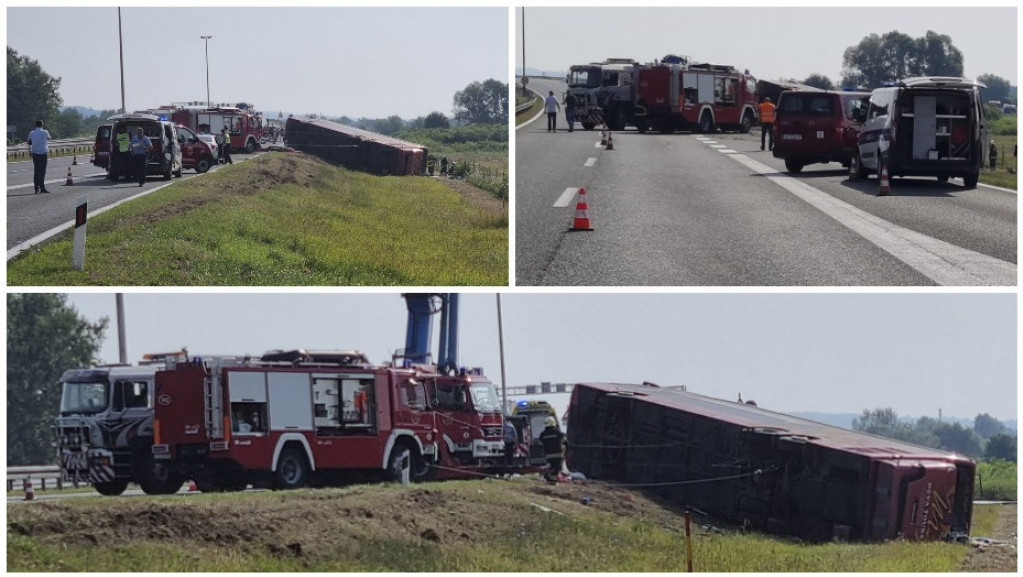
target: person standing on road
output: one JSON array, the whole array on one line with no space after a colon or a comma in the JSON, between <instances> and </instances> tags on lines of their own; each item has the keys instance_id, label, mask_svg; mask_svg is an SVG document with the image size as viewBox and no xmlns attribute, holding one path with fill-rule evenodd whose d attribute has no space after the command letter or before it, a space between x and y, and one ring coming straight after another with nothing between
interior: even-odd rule
<instances>
[{"instance_id":1,"label":"person standing on road","mask_svg":"<svg viewBox=\"0 0 1023 577\"><path fill-rule=\"evenodd\" d=\"M770 97L765 97L759 105L761 128L761 150L765 150L765 139L766 139L768 151L773 150L773 124L775 120L775 113L776 107L771 101Z\"/></svg>"},{"instance_id":2,"label":"person standing on road","mask_svg":"<svg viewBox=\"0 0 1023 577\"><path fill-rule=\"evenodd\" d=\"M989 149L990 169L993 170L996 168L996 161L998 152L996 142L992 139L990 142Z\"/></svg>"},{"instance_id":3,"label":"person standing on road","mask_svg":"<svg viewBox=\"0 0 1023 577\"><path fill-rule=\"evenodd\" d=\"M570 92L567 92L564 100L566 121L568 125L568 131L573 133L575 117L575 110L577 103L576 97Z\"/></svg>"},{"instance_id":4,"label":"person standing on road","mask_svg":"<svg viewBox=\"0 0 1023 577\"><path fill-rule=\"evenodd\" d=\"M149 137L145 136L143 127L136 128L136 135L132 137L130 145L133 166L139 187L144 186L146 179L148 157L153 148L153 144Z\"/></svg>"},{"instance_id":5,"label":"person standing on road","mask_svg":"<svg viewBox=\"0 0 1023 577\"><path fill-rule=\"evenodd\" d=\"M548 468L544 476L548 481L556 481L563 468L564 456L567 440L564 434L558 427L555 417L547 417L545 428L539 438L544 449L545 457L548 462Z\"/></svg>"},{"instance_id":6,"label":"person standing on road","mask_svg":"<svg viewBox=\"0 0 1023 577\"><path fill-rule=\"evenodd\" d=\"M230 150L231 146L230 141L230 135L226 124L221 131L221 137L222 143L221 147L222 155L222 162L224 163L233 164L230 154Z\"/></svg>"},{"instance_id":7,"label":"person standing on road","mask_svg":"<svg viewBox=\"0 0 1023 577\"><path fill-rule=\"evenodd\" d=\"M42 120L37 120L34 128L28 136L28 142L30 146L30 151L34 167L34 193L50 193L45 187L45 178L48 159L48 143L51 137L48 131L44 129Z\"/></svg>"},{"instance_id":8,"label":"person standing on road","mask_svg":"<svg viewBox=\"0 0 1023 577\"><path fill-rule=\"evenodd\" d=\"M552 89L545 99L545 111L547 115L547 132L556 132L556 121L557 113L560 112L560 105L555 97Z\"/></svg>"}]
</instances>

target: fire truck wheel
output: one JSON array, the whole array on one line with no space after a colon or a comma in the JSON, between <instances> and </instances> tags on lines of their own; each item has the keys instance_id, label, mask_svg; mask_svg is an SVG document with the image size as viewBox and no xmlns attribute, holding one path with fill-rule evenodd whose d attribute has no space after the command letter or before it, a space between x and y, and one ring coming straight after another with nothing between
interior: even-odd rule
<instances>
[{"instance_id":1,"label":"fire truck wheel","mask_svg":"<svg viewBox=\"0 0 1023 577\"><path fill-rule=\"evenodd\" d=\"M93 485L96 491L102 495L107 496L114 496L121 495L126 489L129 481L111 481L109 482L98 482Z\"/></svg>"},{"instance_id":2,"label":"fire truck wheel","mask_svg":"<svg viewBox=\"0 0 1023 577\"><path fill-rule=\"evenodd\" d=\"M276 470L273 475L274 488L279 489L294 489L299 488L307 484L309 475L309 469L304 453L297 448L292 446L285 449L282 453Z\"/></svg>"},{"instance_id":3,"label":"fire truck wheel","mask_svg":"<svg viewBox=\"0 0 1023 577\"><path fill-rule=\"evenodd\" d=\"M150 462L145 468L141 478L139 480L139 485L143 492L149 495L155 495L172 494L177 492L183 484L184 479L171 471L167 465L162 463L154 463Z\"/></svg>"},{"instance_id":4,"label":"fire truck wheel","mask_svg":"<svg viewBox=\"0 0 1023 577\"><path fill-rule=\"evenodd\" d=\"M705 111L700 117L699 126L699 133L710 133L714 129L714 125L710 113Z\"/></svg>"},{"instance_id":5,"label":"fire truck wheel","mask_svg":"<svg viewBox=\"0 0 1023 577\"><path fill-rule=\"evenodd\" d=\"M739 133L748 133L751 129L753 121L753 117L751 112L746 111L743 116L741 122L739 126Z\"/></svg>"},{"instance_id":6,"label":"fire truck wheel","mask_svg":"<svg viewBox=\"0 0 1023 577\"><path fill-rule=\"evenodd\" d=\"M248 139L245 145L244 149L247 154L252 154L256 148L256 144L254 139Z\"/></svg>"}]
</instances>

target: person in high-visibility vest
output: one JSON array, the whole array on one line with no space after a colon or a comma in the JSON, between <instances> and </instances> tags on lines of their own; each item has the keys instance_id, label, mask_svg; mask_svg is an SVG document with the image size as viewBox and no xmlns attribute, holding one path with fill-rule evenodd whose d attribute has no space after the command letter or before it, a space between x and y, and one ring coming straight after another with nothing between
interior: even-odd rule
<instances>
[{"instance_id":1,"label":"person in high-visibility vest","mask_svg":"<svg viewBox=\"0 0 1023 577\"><path fill-rule=\"evenodd\" d=\"M773 150L773 126L775 119L775 113L776 107L771 101L770 97L765 97L759 105L761 128L761 150L765 150L765 139L768 151Z\"/></svg>"}]
</instances>

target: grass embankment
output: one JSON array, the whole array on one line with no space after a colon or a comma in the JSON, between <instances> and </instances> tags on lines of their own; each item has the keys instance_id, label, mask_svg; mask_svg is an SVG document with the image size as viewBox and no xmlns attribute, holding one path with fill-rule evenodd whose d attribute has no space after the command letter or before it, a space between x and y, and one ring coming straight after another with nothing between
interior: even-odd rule
<instances>
[{"instance_id":1,"label":"grass embankment","mask_svg":"<svg viewBox=\"0 0 1023 577\"><path fill-rule=\"evenodd\" d=\"M473 124L457 127L420 129L397 133L397 137L421 144L427 147L434 163L435 175L440 175L440 159L445 156L449 162L449 170L456 176L477 187L489 192L497 198L507 202L509 195L508 160L508 128L506 122L496 124Z\"/></svg>"},{"instance_id":2,"label":"grass embankment","mask_svg":"<svg viewBox=\"0 0 1023 577\"><path fill-rule=\"evenodd\" d=\"M516 127L536 116L543 109L543 100L533 92L529 93L533 96L531 105L522 111L516 113Z\"/></svg>"},{"instance_id":3,"label":"grass embankment","mask_svg":"<svg viewBox=\"0 0 1023 577\"><path fill-rule=\"evenodd\" d=\"M585 482L549 486L533 478L510 481L459 481L404 487L392 484L331 489L233 494L190 494L160 497L75 499L63 502L8 505L7 571L221 571L552 572L678 572L686 569L682 516L638 494ZM874 544L831 543L812 545L776 537L712 527L703 518L693 524L693 564L696 571L794 572L911 571L944 572L960 570L969 548L961 544L893 542ZM978 531L985 522L991 507L977 507Z\"/></svg>"},{"instance_id":4,"label":"grass embankment","mask_svg":"<svg viewBox=\"0 0 1023 577\"><path fill-rule=\"evenodd\" d=\"M995 141L999 155L996 160L996 170L991 170L986 166L982 170L979 179L981 183L1018 190L1018 165L1012 154L1014 147L1017 143L1017 135L992 134L989 138ZM1012 167L1017 173L1010 173L1007 169Z\"/></svg>"},{"instance_id":5,"label":"grass embankment","mask_svg":"<svg viewBox=\"0 0 1023 577\"><path fill-rule=\"evenodd\" d=\"M381 177L330 166L306 155L271 153L164 189L89 219L85 271L70 270L71 232L8 263L9 285L233 285L506 285L508 273L507 213L474 207L436 180L418 177Z\"/></svg>"}]
</instances>

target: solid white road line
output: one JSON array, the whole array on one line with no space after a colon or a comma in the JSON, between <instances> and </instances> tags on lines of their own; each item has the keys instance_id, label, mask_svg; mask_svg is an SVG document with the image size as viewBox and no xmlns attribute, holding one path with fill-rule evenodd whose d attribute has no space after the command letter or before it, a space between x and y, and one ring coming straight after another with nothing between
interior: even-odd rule
<instances>
[{"instance_id":1,"label":"solid white road line","mask_svg":"<svg viewBox=\"0 0 1023 577\"><path fill-rule=\"evenodd\" d=\"M578 192L580 188L566 188L565 190L558 199L553 206L556 207L567 207Z\"/></svg>"},{"instance_id":2,"label":"solid white road line","mask_svg":"<svg viewBox=\"0 0 1023 577\"><path fill-rule=\"evenodd\" d=\"M726 149L720 149L717 151L723 153L728 154L735 154L738 152L735 150L730 149L724 148Z\"/></svg>"},{"instance_id":3,"label":"solid white road line","mask_svg":"<svg viewBox=\"0 0 1023 577\"><path fill-rule=\"evenodd\" d=\"M732 158L792 193L938 284L945 286L1011 286L1017 283L1017 268L1015 264L957 246L896 225L837 199L822 191L792 177L778 175L776 169L754 160L743 154L732 154Z\"/></svg>"},{"instance_id":4,"label":"solid white road line","mask_svg":"<svg viewBox=\"0 0 1023 577\"><path fill-rule=\"evenodd\" d=\"M597 161L597 157L591 157L587 159L588 160L584 163L584 167L591 167L595 165Z\"/></svg>"}]
</instances>

